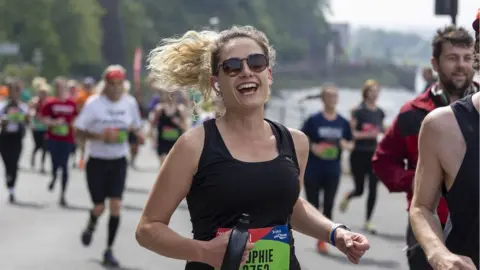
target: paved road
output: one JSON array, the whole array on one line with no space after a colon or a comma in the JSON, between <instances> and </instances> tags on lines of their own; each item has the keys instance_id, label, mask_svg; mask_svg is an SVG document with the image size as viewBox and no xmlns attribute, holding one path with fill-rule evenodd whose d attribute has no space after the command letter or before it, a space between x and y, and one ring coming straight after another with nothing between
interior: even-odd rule
<instances>
[{"instance_id":1,"label":"paved road","mask_svg":"<svg viewBox=\"0 0 480 270\"><path fill-rule=\"evenodd\" d=\"M48 176L43 176L29 169L28 163L29 153L32 146L31 140L27 136L21 163L23 168L18 178L17 195L20 205L7 205L7 191L0 187L0 270L98 270L103 269L100 262L106 242L106 232L107 216L103 216L99 222L97 233L90 248L84 248L80 242L80 234L86 223L90 203L86 188L84 172L72 169L70 184L68 191L68 201L74 207L70 209L61 209L57 204L59 190L52 194L47 191ZM297 255L305 269L334 269L338 270L359 269L408 269L402 249L404 245L404 233L406 225L405 201L403 195L392 195L387 193L384 187L380 185L379 190L380 200L376 209L375 219L380 235L369 237L372 247L359 266L353 266L338 252L332 251L330 256L322 256L315 253L314 247L315 241L303 235L296 234ZM155 179L157 168L157 163L154 151L144 146L139 157L139 171L130 170L121 221L121 225L115 248L116 253L125 269L151 270L156 269L182 269L184 262L164 258L142 248L135 241L134 232L149 190ZM334 213L336 221L350 225L353 229L360 230L365 212L366 199L362 198L352 203L347 214ZM171 227L183 235L190 236L191 227L186 205L182 204L172 218ZM342 181L339 195L352 187L351 177L345 176ZM3 175L3 166L0 166L0 175Z\"/></svg>"}]
</instances>

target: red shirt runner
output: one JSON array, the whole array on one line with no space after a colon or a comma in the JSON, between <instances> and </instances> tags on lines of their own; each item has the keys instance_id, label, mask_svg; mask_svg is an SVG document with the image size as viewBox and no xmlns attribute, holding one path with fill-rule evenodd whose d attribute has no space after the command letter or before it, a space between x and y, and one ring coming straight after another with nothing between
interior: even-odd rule
<instances>
[{"instance_id":1,"label":"red shirt runner","mask_svg":"<svg viewBox=\"0 0 480 270\"><path fill-rule=\"evenodd\" d=\"M50 140L59 141L63 141L67 142L74 143L73 127L72 126L73 121L78 114L76 104L73 100L69 99L63 101L56 98L49 98L44 104L41 109L41 116L50 118L54 120L63 118L65 122L65 126L61 130L54 127L50 127L47 131L46 138Z\"/></svg>"}]
</instances>

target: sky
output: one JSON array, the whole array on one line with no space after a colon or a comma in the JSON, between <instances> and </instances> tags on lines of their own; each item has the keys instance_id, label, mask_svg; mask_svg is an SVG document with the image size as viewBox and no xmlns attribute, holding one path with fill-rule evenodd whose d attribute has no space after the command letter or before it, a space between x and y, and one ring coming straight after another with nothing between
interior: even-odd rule
<instances>
[{"instance_id":1,"label":"sky","mask_svg":"<svg viewBox=\"0 0 480 270\"><path fill-rule=\"evenodd\" d=\"M415 30L415 32L423 32L452 23L449 16L434 16L435 0L330 0L331 10L333 14L326 16L330 22L348 22L353 28L364 27L379 28L389 30ZM457 18L457 24L472 29L471 25L480 6L480 0L459 0L459 10Z\"/></svg>"}]
</instances>

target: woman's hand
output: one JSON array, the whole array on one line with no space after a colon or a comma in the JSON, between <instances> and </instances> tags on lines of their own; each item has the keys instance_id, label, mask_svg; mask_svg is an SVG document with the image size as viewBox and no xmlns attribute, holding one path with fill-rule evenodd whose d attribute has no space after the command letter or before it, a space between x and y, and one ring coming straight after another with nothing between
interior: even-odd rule
<instances>
[{"instance_id":1,"label":"woman's hand","mask_svg":"<svg viewBox=\"0 0 480 270\"><path fill-rule=\"evenodd\" d=\"M347 257L353 264L358 264L361 258L370 247L370 245L367 238L363 235L356 233L340 228L335 231L335 243L337 248L342 252L347 255Z\"/></svg>"},{"instance_id":2,"label":"woman's hand","mask_svg":"<svg viewBox=\"0 0 480 270\"><path fill-rule=\"evenodd\" d=\"M229 241L230 235L232 231L226 232L215 238L209 241L205 242L205 246L201 262L206 263L216 268L220 269L222 265L224 257ZM243 254L241 265L242 267L247 260L250 251L254 246L254 244L248 241Z\"/></svg>"}]
</instances>

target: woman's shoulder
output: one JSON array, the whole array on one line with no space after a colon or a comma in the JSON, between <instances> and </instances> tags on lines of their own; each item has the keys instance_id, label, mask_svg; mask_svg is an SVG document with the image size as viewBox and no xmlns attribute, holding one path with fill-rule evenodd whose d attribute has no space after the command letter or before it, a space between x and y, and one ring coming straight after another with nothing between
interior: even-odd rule
<instances>
[{"instance_id":1,"label":"woman's shoulder","mask_svg":"<svg viewBox=\"0 0 480 270\"><path fill-rule=\"evenodd\" d=\"M199 126L191 128L181 135L175 144L175 148L181 153L188 155L196 154L200 155L203 149L205 134L204 125L199 125Z\"/></svg>"},{"instance_id":2,"label":"woman's shoulder","mask_svg":"<svg viewBox=\"0 0 480 270\"><path fill-rule=\"evenodd\" d=\"M287 132L288 132L292 139L294 145L295 151L299 156L303 155L309 151L309 140L305 133L297 129L284 126L283 124L273 121L267 119L267 121Z\"/></svg>"}]
</instances>

